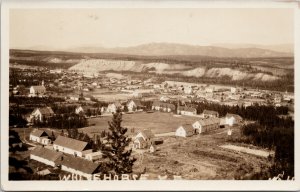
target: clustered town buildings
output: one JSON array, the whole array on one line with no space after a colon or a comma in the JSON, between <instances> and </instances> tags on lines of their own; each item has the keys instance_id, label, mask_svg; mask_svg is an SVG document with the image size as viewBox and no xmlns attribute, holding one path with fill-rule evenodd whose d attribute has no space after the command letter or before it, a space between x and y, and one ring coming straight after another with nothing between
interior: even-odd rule
<instances>
[{"instance_id":1,"label":"clustered town buildings","mask_svg":"<svg viewBox=\"0 0 300 192\"><path fill-rule=\"evenodd\" d=\"M42 80L41 85L29 87L28 97L47 97L52 95L47 89L53 87L55 82L60 87L64 89L70 89L75 91L63 96L68 102L78 104L76 108L74 114L86 114L88 110L97 117L99 109L102 115L108 115L114 113L119 109L124 112L132 113L146 110L146 106L144 106L142 101L150 101L152 102L149 110L170 113L177 115L198 117L198 121L184 123L174 128L174 136L179 137L190 137L218 129L223 126L234 126L242 123L243 119L238 114L228 114L224 117L220 117L218 112L205 109L201 114L197 114L197 108L190 103L204 102L214 102L224 105L240 105L249 106L254 104L263 105L288 106L294 99L294 95L290 93L284 93L252 89L246 89L239 87L200 84L171 81L167 81L160 83L156 83L149 80L144 81L125 78L104 77L100 80L96 77L84 77L74 72L68 72L51 70L50 73L57 73L61 74L61 78L47 83ZM64 171L80 175L88 179L92 178L92 174L97 173L99 166L98 160L102 157L101 151L94 151L88 147L87 142L81 141L67 137L66 135L61 135L52 140L50 136L46 131L35 129L30 135L30 141L38 145L35 149L31 151L30 158L50 166L55 167L59 166ZM132 142L131 147L136 150L146 150L153 153L164 140L154 135L151 130L143 130L134 136ZM117 100L111 99L106 105L99 108L94 107L88 103L93 103L93 94L92 90L102 89L105 88L112 90L112 99L114 93L122 93L128 97L124 100ZM50 106L35 108L27 117L26 119L30 124L37 120L42 122L55 115ZM11 87L11 93L18 97L19 90L19 86ZM79 104L80 100L86 101L87 105L83 105ZM77 94L73 93L77 90Z\"/></svg>"}]
</instances>

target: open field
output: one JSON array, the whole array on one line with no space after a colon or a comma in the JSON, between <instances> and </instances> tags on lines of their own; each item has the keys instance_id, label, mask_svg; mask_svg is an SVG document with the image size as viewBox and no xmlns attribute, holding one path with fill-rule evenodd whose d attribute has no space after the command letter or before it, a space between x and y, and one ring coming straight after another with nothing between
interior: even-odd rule
<instances>
[{"instance_id":1,"label":"open field","mask_svg":"<svg viewBox=\"0 0 300 192\"><path fill-rule=\"evenodd\" d=\"M169 113L157 112L152 113L140 112L142 113L128 114L124 114L123 119L122 126L126 127L130 130L127 131L131 134L130 129L133 128L135 133L140 130L149 129L155 134L160 133L174 132L180 125L189 123L193 123L198 119L197 117L181 116L175 117L173 113ZM104 130L108 130L108 121L111 121L112 117L108 116L102 117L89 119L89 124L94 126L79 129L79 130L89 134L91 136L94 134L100 134Z\"/></svg>"},{"instance_id":2,"label":"open field","mask_svg":"<svg viewBox=\"0 0 300 192\"><path fill-rule=\"evenodd\" d=\"M253 155L237 152L219 147L221 145L229 143L226 129L220 129L209 134L203 135L195 135L188 138L168 137L164 138L164 143L158 146L158 150L153 153L144 152L143 155L135 153L137 160L134 167L134 171L141 172L146 169L146 174L149 174L149 179L158 179L158 175L163 176L168 175L168 179L173 179L173 175L180 175L184 179L205 179L209 180L222 179L246 179L252 174L260 171L262 167L268 166L270 162L265 158L260 157ZM239 129L237 126L233 131L233 136L239 136Z\"/></svg>"}]
</instances>

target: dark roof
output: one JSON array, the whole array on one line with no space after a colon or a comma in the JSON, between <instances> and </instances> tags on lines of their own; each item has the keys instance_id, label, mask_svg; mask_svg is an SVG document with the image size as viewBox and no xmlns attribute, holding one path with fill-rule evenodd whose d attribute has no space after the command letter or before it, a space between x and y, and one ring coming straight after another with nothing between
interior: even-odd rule
<instances>
[{"instance_id":1,"label":"dark roof","mask_svg":"<svg viewBox=\"0 0 300 192\"><path fill-rule=\"evenodd\" d=\"M150 139L154 137L154 135L151 130L144 130L140 132L142 133L142 134L145 138L146 139Z\"/></svg>"},{"instance_id":2,"label":"dark roof","mask_svg":"<svg viewBox=\"0 0 300 192\"><path fill-rule=\"evenodd\" d=\"M83 141L78 140L66 137L60 135L60 136L57 137L53 144L54 144L68 148L78 151L83 151L86 147L88 143Z\"/></svg>"},{"instance_id":3,"label":"dark roof","mask_svg":"<svg viewBox=\"0 0 300 192\"><path fill-rule=\"evenodd\" d=\"M183 106L179 106L178 109L180 111L185 111L194 112L197 110L195 108L191 107Z\"/></svg>"},{"instance_id":4,"label":"dark roof","mask_svg":"<svg viewBox=\"0 0 300 192\"><path fill-rule=\"evenodd\" d=\"M191 124L188 124L180 126L183 127L186 132L187 135L193 135L194 133L194 129L192 125Z\"/></svg>"},{"instance_id":5,"label":"dark roof","mask_svg":"<svg viewBox=\"0 0 300 192\"><path fill-rule=\"evenodd\" d=\"M83 158L71 156L72 155L63 155L62 158L57 159L55 162L56 164L63 165L70 168L81 171L82 172L87 174L91 174L95 173L95 172L99 166L99 164L91 162L91 161L83 159Z\"/></svg>"},{"instance_id":6,"label":"dark roof","mask_svg":"<svg viewBox=\"0 0 300 192\"><path fill-rule=\"evenodd\" d=\"M133 99L132 101L134 102L136 106L142 107L144 105L142 105L140 100Z\"/></svg>"},{"instance_id":7,"label":"dark roof","mask_svg":"<svg viewBox=\"0 0 300 192\"><path fill-rule=\"evenodd\" d=\"M203 126L216 124L220 124L220 119L215 117L212 118L204 119L199 120L199 123Z\"/></svg>"},{"instance_id":8,"label":"dark roof","mask_svg":"<svg viewBox=\"0 0 300 192\"><path fill-rule=\"evenodd\" d=\"M31 154L42 158L45 159L50 160L48 161L53 161L53 162L60 158L63 154L62 152L57 152L53 150L45 148L41 146L37 146L36 148L35 146L35 149L31 151Z\"/></svg>"},{"instance_id":9,"label":"dark roof","mask_svg":"<svg viewBox=\"0 0 300 192\"><path fill-rule=\"evenodd\" d=\"M206 114L214 115L218 115L220 114L216 111L208 110L204 110L203 113Z\"/></svg>"},{"instance_id":10,"label":"dark roof","mask_svg":"<svg viewBox=\"0 0 300 192\"><path fill-rule=\"evenodd\" d=\"M41 108L37 108L33 111L36 112L34 111L38 110L42 113L40 114L47 115L53 115L54 113L51 107L43 107Z\"/></svg>"},{"instance_id":11,"label":"dark roof","mask_svg":"<svg viewBox=\"0 0 300 192\"><path fill-rule=\"evenodd\" d=\"M38 129L34 130L29 134L37 137L45 136L49 136L46 132L42 130L36 130Z\"/></svg>"}]
</instances>

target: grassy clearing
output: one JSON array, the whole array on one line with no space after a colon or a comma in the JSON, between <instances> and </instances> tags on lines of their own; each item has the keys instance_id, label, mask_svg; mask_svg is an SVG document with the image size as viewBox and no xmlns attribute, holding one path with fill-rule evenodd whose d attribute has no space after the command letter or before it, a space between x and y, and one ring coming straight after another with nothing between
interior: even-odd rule
<instances>
[{"instance_id":1,"label":"grassy clearing","mask_svg":"<svg viewBox=\"0 0 300 192\"><path fill-rule=\"evenodd\" d=\"M194 123L199 118L194 117L184 116L174 117L173 113L168 113L156 112L152 113L140 112L142 113L128 114L124 114L123 119L122 126L127 127L129 134L134 134L141 130L148 129L152 130L152 132L156 134L159 133L163 133L175 131L180 125L190 123ZM112 117L108 116L106 117L102 117L89 119L89 124L94 126L87 127L79 129L79 130L89 134L90 135L96 134L100 134L104 130L108 130L108 121L111 121ZM134 128L134 133L131 133L131 128Z\"/></svg>"}]
</instances>

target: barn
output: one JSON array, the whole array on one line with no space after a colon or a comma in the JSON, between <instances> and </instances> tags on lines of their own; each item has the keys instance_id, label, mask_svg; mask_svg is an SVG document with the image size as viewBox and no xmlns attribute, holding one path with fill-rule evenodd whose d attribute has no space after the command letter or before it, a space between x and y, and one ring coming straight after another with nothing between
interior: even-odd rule
<instances>
[{"instance_id":1,"label":"barn","mask_svg":"<svg viewBox=\"0 0 300 192\"><path fill-rule=\"evenodd\" d=\"M175 133L175 136L182 137L188 137L194 135L195 131L192 125L190 124L185 124L187 125L183 125L178 128Z\"/></svg>"},{"instance_id":2,"label":"barn","mask_svg":"<svg viewBox=\"0 0 300 192\"><path fill-rule=\"evenodd\" d=\"M215 117L211 118L205 119L202 119L197 121L193 123L193 127L196 132L196 133L200 134L206 132L220 128L220 119Z\"/></svg>"},{"instance_id":3,"label":"barn","mask_svg":"<svg viewBox=\"0 0 300 192\"><path fill-rule=\"evenodd\" d=\"M34 150L31 151L30 158L31 159L35 160L50 166L54 167L56 166L55 161L60 158L63 154L64 153L53 151L55 150L48 149L41 146L36 146Z\"/></svg>"}]
</instances>

